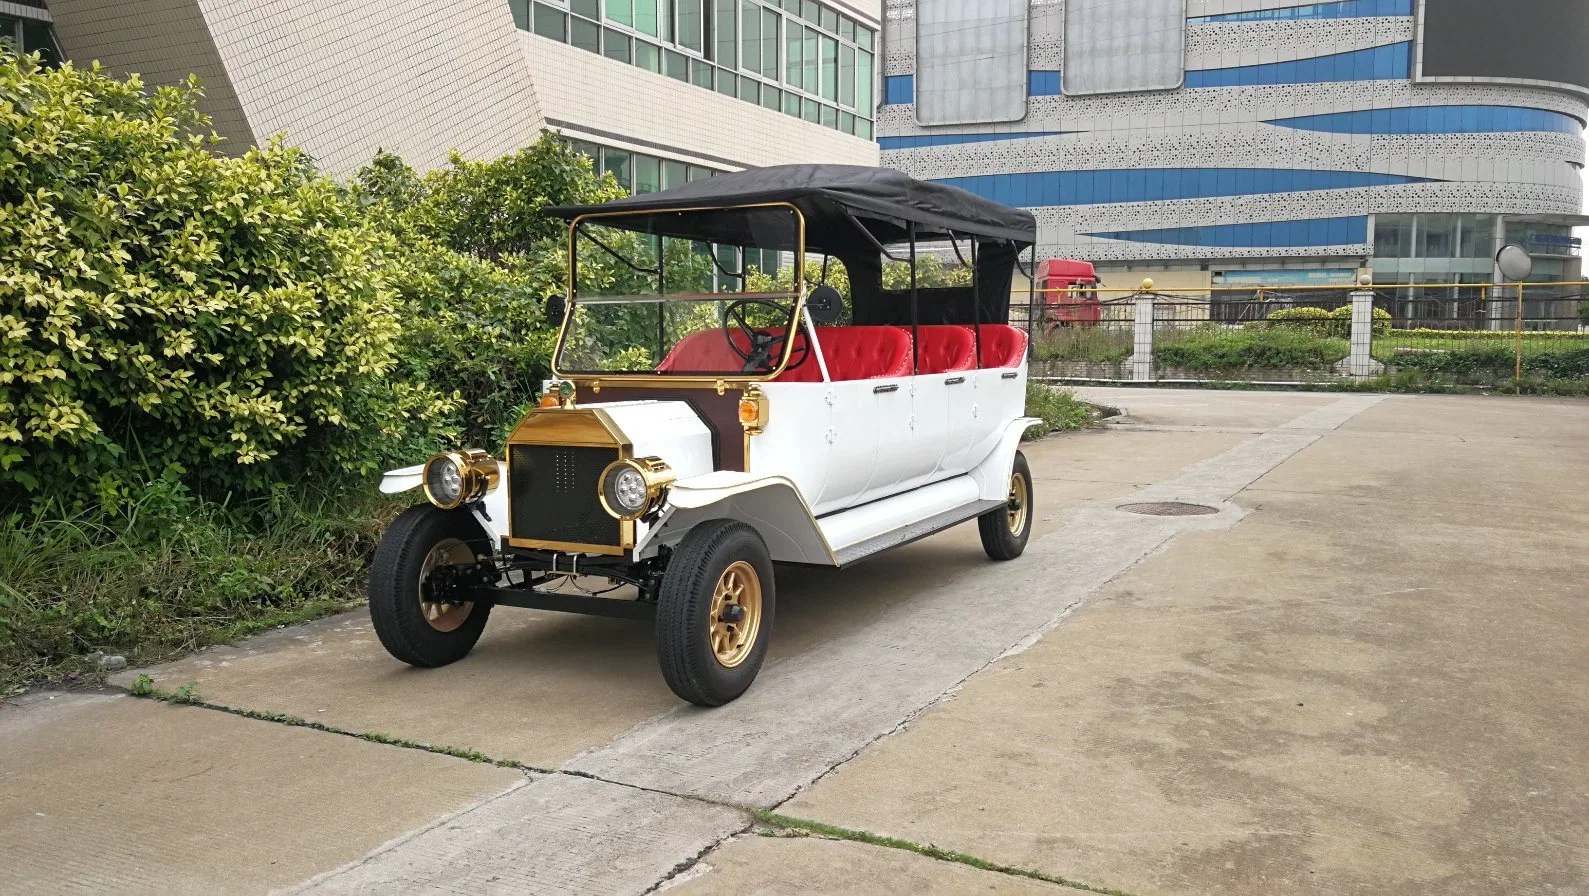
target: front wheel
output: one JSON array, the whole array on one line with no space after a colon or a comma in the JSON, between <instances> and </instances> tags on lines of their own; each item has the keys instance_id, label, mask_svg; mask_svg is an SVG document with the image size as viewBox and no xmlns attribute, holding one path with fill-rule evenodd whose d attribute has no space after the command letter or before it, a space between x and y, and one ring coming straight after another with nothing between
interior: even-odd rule
<instances>
[{"instance_id":1,"label":"front wheel","mask_svg":"<svg viewBox=\"0 0 1589 896\"><path fill-rule=\"evenodd\" d=\"M1034 494L1029 466L1022 452L1017 451L1014 458L1006 506L989 511L977 519L984 551L994 560L1013 560L1023 553L1030 536L1034 510Z\"/></svg>"},{"instance_id":2,"label":"front wheel","mask_svg":"<svg viewBox=\"0 0 1589 896\"><path fill-rule=\"evenodd\" d=\"M713 520L696 526L685 536L671 557L661 585L656 615L656 640L659 663L664 678L677 696L698 706L719 706L734 700L749 688L763 663L772 634L775 611L775 592L771 557L761 537L751 526L733 520Z\"/></svg>"},{"instance_id":3,"label":"front wheel","mask_svg":"<svg viewBox=\"0 0 1589 896\"><path fill-rule=\"evenodd\" d=\"M381 643L394 658L417 667L438 667L457 661L470 652L484 629L491 609L490 605L447 600L448 567L474 564L478 556L491 554L488 536L467 510L444 511L428 504L411 507L395 519L378 545L371 569L369 606L374 629Z\"/></svg>"}]
</instances>

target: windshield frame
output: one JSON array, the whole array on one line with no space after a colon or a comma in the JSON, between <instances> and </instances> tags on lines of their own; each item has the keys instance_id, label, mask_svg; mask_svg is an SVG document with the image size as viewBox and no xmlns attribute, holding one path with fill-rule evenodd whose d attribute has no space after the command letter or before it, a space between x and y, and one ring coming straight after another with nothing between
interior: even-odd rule
<instances>
[{"instance_id":1,"label":"windshield frame","mask_svg":"<svg viewBox=\"0 0 1589 896\"><path fill-rule=\"evenodd\" d=\"M564 313L551 363L553 377L573 381L598 381L602 384L658 384L714 387L723 383L747 383L772 381L784 372L794 353L796 339L785 339L782 354L773 370L763 374L672 374L660 371L644 372L572 372L561 369L563 353L580 299L577 295L578 255L578 236L580 225L589 221L646 215L724 211L765 208L786 209L794 213L796 225L796 243L792 291L794 299L789 330L804 329L806 294L804 272L806 249L806 218L797 206L786 201L727 205L692 206L634 211L594 212L577 216L570 220L567 238L568 274ZM760 296L763 294L719 294L722 301L734 301L736 295ZM601 297L591 297L591 304L598 304ZM667 302L666 295L658 299Z\"/></svg>"}]
</instances>

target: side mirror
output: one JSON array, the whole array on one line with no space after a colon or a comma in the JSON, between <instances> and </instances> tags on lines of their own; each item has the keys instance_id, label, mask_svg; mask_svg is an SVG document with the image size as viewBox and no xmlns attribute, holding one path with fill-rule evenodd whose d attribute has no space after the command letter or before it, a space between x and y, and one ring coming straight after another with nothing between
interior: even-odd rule
<instances>
[{"instance_id":1,"label":"side mirror","mask_svg":"<svg viewBox=\"0 0 1589 896\"><path fill-rule=\"evenodd\" d=\"M549 297L546 302L546 316L548 322L561 326L567 311L567 301L563 295L558 294Z\"/></svg>"},{"instance_id":2,"label":"side mirror","mask_svg":"<svg viewBox=\"0 0 1589 896\"><path fill-rule=\"evenodd\" d=\"M806 299L806 308L814 322L820 325L834 325L840 321L843 311L843 295L834 287L824 284L815 288Z\"/></svg>"}]
</instances>

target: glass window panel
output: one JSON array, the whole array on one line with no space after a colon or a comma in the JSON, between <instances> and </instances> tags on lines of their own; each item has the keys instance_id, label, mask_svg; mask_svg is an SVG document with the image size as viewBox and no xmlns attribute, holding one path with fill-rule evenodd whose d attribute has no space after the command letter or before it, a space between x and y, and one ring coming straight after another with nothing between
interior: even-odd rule
<instances>
[{"instance_id":1,"label":"glass window panel","mask_svg":"<svg viewBox=\"0 0 1589 896\"><path fill-rule=\"evenodd\" d=\"M873 108L873 59L872 54L866 52L858 51L856 57L856 91L855 108L862 113L869 114Z\"/></svg>"},{"instance_id":2,"label":"glass window panel","mask_svg":"<svg viewBox=\"0 0 1589 896\"><path fill-rule=\"evenodd\" d=\"M536 34L564 42L568 41L568 17L564 12L537 2L534 7L534 30Z\"/></svg>"},{"instance_id":3,"label":"glass window panel","mask_svg":"<svg viewBox=\"0 0 1589 896\"><path fill-rule=\"evenodd\" d=\"M846 133L853 134L855 131L855 125L856 117L852 113L840 111L839 116L838 129Z\"/></svg>"},{"instance_id":4,"label":"glass window panel","mask_svg":"<svg viewBox=\"0 0 1589 896\"><path fill-rule=\"evenodd\" d=\"M851 41L855 40L856 28L856 23L847 17L840 17L838 33L843 39Z\"/></svg>"},{"instance_id":5,"label":"glass window panel","mask_svg":"<svg viewBox=\"0 0 1589 896\"><path fill-rule=\"evenodd\" d=\"M1375 256L1383 258L1405 258L1412 257L1413 215L1377 215L1375 225Z\"/></svg>"},{"instance_id":6,"label":"glass window panel","mask_svg":"<svg viewBox=\"0 0 1589 896\"><path fill-rule=\"evenodd\" d=\"M856 68L854 48L848 45L840 45L839 50L839 56L837 80L838 84L838 100L841 105L854 108L856 96L855 90Z\"/></svg>"},{"instance_id":7,"label":"glass window panel","mask_svg":"<svg viewBox=\"0 0 1589 896\"><path fill-rule=\"evenodd\" d=\"M738 95L740 99L755 104L759 104L761 100L760 90L761 86L760 82L747 77L740 77Z\"/></svg>"},{"instance_id":8,"label":"glass window panel","mask_svg":"<svg viewBox=\"0 0 1589 896\"><path fill-rule=\"evenodd\" d=\"M800 11L801 16L807 21L814 24L819 21L819 7L815 0L803 0Z\"/></svg>"},{"instance_id":9,"label":"glass window panel","mask_svg":"<svg viewBox=\"0 0 1589 896\"><path fill-rule=\"evenodd\" d=\"M1419 215L1418 258L1453 258L1456 250L1456 216L1441 214Z\"/></svg>"},{"instance_id":10,"label":"glass window panel","mask_svg":"<svg viewBox=\"0 0 1589 896\"><path fill-rule=\"evenodd\" d=\"M870 29L864 26L857 24L856 31L856 42L859 47L864 50L871 50L873 46L874 32Z\"/></svg>"},{"instance_id":11,"label":"glass window panel","mask_svg":"<svg viewBox=\"0 0 1589 896\"><path fill-rule=\"evenodd\" d=\"M656 192L661 189L661 160L656 157L636 154L634 158L634 192L639 193L647 193Z\"/></svg>"},{"instance_id":12,"label":"glass window panel","mask_svg":"<svg viewBox=\"0 0 1589 896\"><path fill-rule=\"evenodd\" d=\"M732 97L737 95L738 89L737 76L727 69L719 68L716 73L716 88L718 92Z\"/></svg>"},{"instance_id":13,"label":"glass window panel","mask_svg":"<svg viewBox=\"0 0 1589 896\"><path fill-rule=\"evenodd\" d=\"M662 164L662 189L670 189L681 185L687 182L688 167L685 163L671 160L664 160Z\"/></svg>"},{"instance_id":14,"label":"glass window panel","mask_svg":"<svg viewBox=\"0 0 1589 896\"><path fill-rule=\"evenodd\" d=\"M803 30L800 26L790 23L786 30L785 50L786 68L784 81L793 87L804 88L802 60L802 46Z\"/></svg>"},{"instance_id":15,"label":"glass window panel","mask_svg":"<svg viewBox=\"0 0 1589 896\"><path fill-rule=\"evenodd\" d=\"M688 168L688 181L695 181L711 177L715 173L710 169L701 166L691 165Z\"/></svg>"},{"instance_id":16,"label":"glass window panel","mask_svg":"<svg viewBox=\"0 0 1589 896\"><path fill-rule=\"evenodd\" d=\"M600 36L601 28L594 23L576 17L570 21L570 44L592 52L600 52Z\"/></svg>"},{"instance_id":17,"label":"glass window panel","mask_svg":"<svg viewBox=\"0 0 1589 896\"><path fill-rule=\"evenodd\" d=\"M569 142L570 147L577 152L591 159L595 167L599 170L599 158L600 148L594 144L588 142L575 140Z\"/></svg>"},{"instance_id":18,"label":"glass window panel","mask_svg":"<svg viewBox=\"0 0 1589 896\"><path fill-rule=\"evenodd\" d=\"M868 120L857 119L856 136L866 140L871 140L873 136L873 131L872 122Z\"/></svg>"},{"instance_id":19,"label":"glass window panel","mask_svg":"<svg viewBox=\"0 0 1589 896\"><path fill-rule=\"evenodd\" d=\"M602 148L602 167L604 172L611 173L621 186L628 190L632 189L633 181L632 160L631 154L625 151L608 148Z\"/></svg>"},{"instance_id":20,"label":"glass window panel","mask_svg":"<svg viewBox=\"0 0 1589 896\"><path fill-rule=\"evenodd\" d=\"M739 0L716 0L716 10L713 25L716 41L715 61L724 67L732 69L738 67L737 50L737 21L736 16Z\"/></svg>"},{"instance_id":21,"label":"glass window panel","mask_svg":"<svg viewBox=\"0 0 1589 896\"><path fill-rule=\"evenodd\" d=\"M657 0L634 0L634 8L633 13L634 21L633 26L637 31L652 36L659 36L659 21Z\"/></svg>"},{"instance_id":22,"label":"glass window panel","mask_svg":"<svg viewBox=\"0 0 1589 896\"><path fill-rule=\"evenodd\" d=\"M783 111L788 114L799 118L801 106L800 97L796 94L790 91L783 92Z\"/></svg>"},{"instance_id":23,"label":"glass window panel","mask_svg":"<svg viewBox=\"0 0 1589 896\"><path fill-rule=\"evenodd\" d=\"M816 100L809 98L804 98L802 102L802 117L807 121L815 123L820 120L819 104Z\"/></svg>"},{"instance_id":24,"label":"glass window panel","mask_svg":"<svg viewBox=\"0 0 1589 896\"><path fill-rule=\"evenodd\" d=\"M770 109L775 111L780 108L783 94L781 90L770 85L763 85L762 90L762 104L764 108Z\"/></svg>"},{"instance_id":25,"label":"glass window panel","mask_svg":"<svg viewBox=\"0 0 1589 896\"><path fill-rule=\"evenodd\" d=\"M781 16L770 10L762 10L762 62L761 73L764 78L775 81L779 80L779 29Z\"/></svg>"},{"instance_id":26,"label":"glass window panel","mask_svg":"<svg viewBox=\"0 0 1589 896\"><path fill-rule=\"evenodd\" d=\"M839 26L839 17L836 11L825 7L819 10L820 17L819 22L820 27L830 32L837 33Z\"/></svg>"},{"instance_id":27,"label":"glass window panel","mask_svg":"<svg viewBox=\"0 0 1589 896\"><path fill-rule=\"evenodd\" d=\"M605 0L606 19L628 26L632 26L634 22L633 7L633 0Z\"/></svg>"},{"instance_id":28,"label":"glass window panel","mask_svg":"<svg viewBox=\"0 0 1589 896\"><path fill-rule=\"evenodd\" d=\"M699 52L704 52L704 4L708 0L677 0L677 34L676 43Z\"/></svg>"},{"instance_id":29,"label":"glass window panel","mask_svg":"<svg viewBox=\"0 0 1589 896\"><path fill-rule=\"evenodd\" d=\"M665 74L682 81L689 81L689 58L675 51L667 50L664 54L664 62Z\"/></svg>"},{"instance_id":30,"label":"glass window panel","mask_svg":"<svg viewBox=\"0 0 1589 896\"><path fill-rule=\"evenodd\" d=\"M1460 257L1472 259L1490 259L1494 253L1493 243L1494 237L1494 217L1487 215L1464 216L1461 235Z\"/></svg>"},{"instance_id":31,"label":"glass window panel","mask_svg":"<svg viewBox=\"0 0 1589 896\"><path fill-rule=\"evenodd\" d=\"M659 72L661 68L661 51L659 47L645 42L636 40L635 45L635 65L651 72Z\"/></svg>"},{"instance_id":32,"label":"glass window panel","mask_svg":"<svg viewBox=\"0 0 1589 896\"><path fill-rule=\"evenodd\" d=\"M747 72L760 73L762 65L761 40L760 30L761 26L761 9L749 0L742 0L741 15L741 67Z\"/></svg>"},{"instance_id":33,"label":"glass window panel","mask_svg":"<svg viewBox=\"0 0 1589 896\"><path fill-rule=\"evenodd\" d=\"M604 55L615 60L627 63L631 62L632 58L630 39L627 35L607 27L604 31Z\"/></svg>"},{"instance_id":34,"label":"glass window panel","mask_svg":"<svg viewBox=\"0 0 1589 896\"><path fill-rule=\"evenodd\" d=\"M714 82L714 67L708 62L697 59L691 59L691 82L698 86L711 89Z\"/></svg>"},{"instance_id":35,"label":"glass window panel","mask_svg":"<svg viewBox=\"0 0 1589 896\"><path fill-rule=\"evenodd\" d=\"M600 0L570 0L570 10L577 15L593 20L601 19Z\"/></svg>"},{"instance_id":36,"label":"glass window panel","mask_svg":"<svg viewBox=\"0 0 1589 896\"><path fill-rule=\"evenodd\" d=\"M836 39L824 36L820 38L821 95L825 100L836 101L839 78L839 67L838 44Z\"/></svg>"},{"instance_id":37,"label":"glass window panel","mask_svg":"<svg viewBox=\"0 0 1589 896\"><path fill-rule=\"evenodd\" d=\"M659 32L658 36L665 41L672 42L676 39L676 33L674 7L674 0L659 0L658 6Z\"/></svg>"},{"instance_id":38,"label":"glass window panel","mask_svg":"<svg viewBox=\"0 0 1589 896\"><path fill-rule=\"evenodd\" d=\"M802 82L800 86L807 92L813 94L818 93L819 87L818 64L818 34L814 28L802 27L801 54Z\"/></svg>"},{"instance_id":39,"label":"glass window panel","mask_svg":"<svg viewBox=\"0 0 1589 896\"><path fill-rule=\"evenodd\" d=\"M509 0L510 11L516 27L522 30L530 30L530 0ZM0 39L6 38L9 24L5 19L0 19Z\"/></svg>"},{"instance_id":40,"label":"glass window panel","mask_svg":"<svg viewBox=\"0 0 1589 896\"><path fill-rule=\"evenodd\" d=\"M831 128L837 128L837 114L838 110L834 107L825 104L821 106L820 114L821 122L825 126Z\"/></svg>"}]
</instances>

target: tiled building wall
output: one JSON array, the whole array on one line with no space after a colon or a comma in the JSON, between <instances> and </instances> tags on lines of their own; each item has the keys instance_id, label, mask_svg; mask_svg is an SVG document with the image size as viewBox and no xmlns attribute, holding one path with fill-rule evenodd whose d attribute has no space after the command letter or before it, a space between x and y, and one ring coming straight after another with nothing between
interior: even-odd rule
<instances>
[{"instance_id":1,"label":"tiled building wall","mask_svg":"<svg viewBox=\"0 0 1589 896\"><path fill-rule=\"evenodd\" d=\"M1175 90L1076 97L1063 95L1064 22L1062 0L1031 0L1031 78L1026 119L1012 123L929 128L916 123L912 76L929 61L915 58L913 0L889 0L886 11L884 70L889 100L877 118L884 163L925 178L946 180L1035 209L1043 254L1118 263L1185 260L1362 258L1372 253L1372 215L1400 213L1577 214L1582 211L1583 123L1589 112L1584 96L1523 87L1413 83L1412 77L1413 0L1359 0L1306 4L1272 0L1188 0L1185 87ZM1204 19L1245 14L1235 21Z\"/></svg>"}]
</instances>

